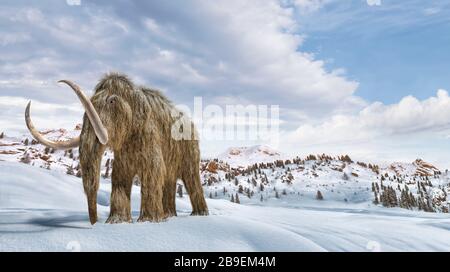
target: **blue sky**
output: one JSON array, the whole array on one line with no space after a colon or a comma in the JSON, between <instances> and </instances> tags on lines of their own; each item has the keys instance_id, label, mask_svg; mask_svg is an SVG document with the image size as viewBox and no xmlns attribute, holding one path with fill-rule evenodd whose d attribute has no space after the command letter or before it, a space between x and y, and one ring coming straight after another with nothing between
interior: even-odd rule
<instances>
[{"instance_id":1,"label":"blue sky","mask_svg":"<svg viewBox=\"0 0 450 272\"><path fill-rule=\"evenodd\" d=\"M309 153L348 153L358 158L380 161L391 160L412 161L418 157L449 167L450 155L445 152L450 146L450 71L450 1L350 0L288 0L148 1L64 0L20 1L4 0L0 5L0 131L24 133L23 110L28 100L33 100L32 114L38 128L72 127L81 120L83 112L74 95L55 82L63 78L74 80L89 93L104 73L111 71L124 71L137 83L159 88L176 103L192 106L195 96L201 96L205 104L280 105L281 143L275 147L286 153L305 155ZM202 141L202 154L215 155L230 146L256 143Z\"/></svg>"},{"instance_id":2,"label":"blue sky","mask_svg":"<svg viewBox=\"0 0 450 272\"><path fill-rule=\"evenodd\" d=\"M407 95L413 95L419 98L423 99L435 94L436 90L450 86L449 70L450 54L448 47L450 43L450 1L395 1L383 0L379 6L369 6L365 0L348 0L346 1L331 1L315 12L298 15L299 20L303 25L302 30L307 36L302 49L315 53L317 58L327 60L327 67L333 68L344 67L349 77L358 81L360 85L355 94L371 101L381 101L387 103L394 103Z\"/></svg>"}]
</instances>

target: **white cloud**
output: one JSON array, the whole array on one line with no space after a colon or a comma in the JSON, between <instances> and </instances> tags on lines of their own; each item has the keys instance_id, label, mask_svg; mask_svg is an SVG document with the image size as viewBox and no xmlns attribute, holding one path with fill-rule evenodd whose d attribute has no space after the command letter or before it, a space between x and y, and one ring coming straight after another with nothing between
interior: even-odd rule
<instances>
[{"instance_id":1,"label":"white cloud","mask_svg":"<svg viewBox=\"0 0 450 272\"><path fill-rule=\"evenodd\" d=\"M29 34L27 33L0 33L0 46L3 46L15 44L29 41L31 38Z\"/></svg>"},{"instance_id":2,"label":"white cloud","mask_svg":"<svg viewBox=\"0 0 450 272\"><path fill-rule=\"evenodd\" d=\"M372 142L382 139L384 146L392 147L388 141L404 141L407 135L417 135L419 131L433 131L433 136L422 141L434 139L439 128L444 129L442 138L447 137L448 97L446 91L439 91L437 96L421 101L409 96L395 105L370 104L354 94L359 83L347 78L345 69L328 70L324 61L302 49L305 37L300 30L296 10L310 13L318 10L333 0L250 0L194 1L189 3L168 1L107 2L108 6L95 1L83 2L82 8L68 7L64 1L60 6L46 4L43 0L27 7L20 4L6 4L0 11L0 22L6 26L0 36L0 50L0 83L1 95L11 97L0 97L0 109L2 113L0 128L24 129L23 112L28 98L33 100L33 113L38 127L72 127L81 117L75 96L68 95L68 91L54 82L65 77L74 80L89 92L103 73L113 70L125 71L138 83L162 88L176 103L190 104L195 96L203 96L207 102L218 104L234 103L247 104L280 104L283 126L293 126L293 120L305 123L294 131L286 132L286 150L320 150L325 153L337 146L366 154L384 149ZM364 17L359 12L348 14L344 12L341 20L346 21ZM10 103L12 96L26 96L15 107ZM74 102L73 110L65 111L67 101ZM368 5L381 5L381 0L368 0ZM318 20L330 27L335 20ZM40 108L39 100L46 106ZM219 149L223 145L213 144Z\"/></svg>"},{"instance_id":3,"label":"white cloud","mask_svg":"<svg viewBox=\"0 0 450 272\"><path fill-rule=\"evenodd\" d=\"M70 6L80 6L81 4L81 0L66 0L66 3Z\"/></svg>"},{"instance_id":4,"label":"white cloud","mask_svg":"<svg viewBox=\"0 0 450 272\"><path fill-rule=\"evenodd\" d=\"M334 115L323 122L318 124L307 123L300 126L293 132L286 132L285 137L285 146L290 146L289 150L317 152L346 152L384 158L392 157L397 158L398 152L405 143L409 144L414 143L414 147L409 146L408 154L410 159L420 155L420 148L429 147L432 151L431 140L435 138L444 140L450 131L450 98L446 90L438 90L436 96L423 100L419 100L412 96L405 97L396 104L386 105L379 102L373 103L364 108L356 114L346 114Z\"/></svg>"},{"instance_id":5,"label":"white cloud","mask_svg":"<svg viewBox=\"0 0 450 272\"><path fill-rule=\"evenodd\" d=\"M178 49L179 62L187 63L200 74L209 79L208 83L209 91L213 94L236 91L233 95L259 100L272 96L271 101L296 101L304 108L316 108L320 106L324 109L331 110L338 106L342 101L351 97L358 86L357 82L347 80L341 69L331 73L325 69L323 61L315 59L313 55L298 50L302 46L303 37L296 32L298 26L291 9L281 7L277 1L217 1L213 2L200 2L195 12L197 16L203 17L201 25L189 26L179 25L173 22L172 27L179 30L178 40L188 39L189 50ZM298 1L297 5L308 6L317 6L323 1ZM161 24L151 20L147 27L154 31L161 31ZM192 48L203 50L194 56L188 55ZM197 29L191 36L186 37L192 30L184 27L191 27ZM205 38L195 39L200 31ZM150 57L152 62L154 57Z\"/></svg>"},{"instance_id":6,"label":"white cloud","mask_svg":"<svg viewBox=\"0 0 450 272\"><path fill-rule=\"evenodd\" d=\"M381 0L367 0L367 4L370 6L380 6L381 4Z\"/></svg>"},{"instance_id":7,"label":"white cloud","mask_svg":"<svg viewBox=\"0 0 450 272\"><path fill-rule=\"evenodd\" d=\"M302 12L313 12L318 10L322 7L328 2L331 0L293 0L294 5Z\"/></svg>"},{"instance_id":8,"label":"white cloud","mask_svg":"<svg viewBox=\"0 0 450 272\"><path fill-rule=\"evenodd\" d=\"M74 96L74 103L66 104L64 105L41 102L33 99L31 106L31 115L33 122L38 129L42 130L50 128L60 128L73 129L75 125L81 123L84 110ZM24 114L26 106L29 101L28 99L20 97L16 97L0 96L0 111L2 115L0 119L0 132L4 132L9 135L13 135L18 136L28 132L27 131L24 119Z\"/></svg>"},{"instance_id":9,"label":"white cloud","mask_svg":"<svg viewBox=\"0 0 450 272\"><path fill-rule=\"evenodd\" d=\"M291 135L291 139L304 144L338 143L344 141L349 141L370 140L377 137L399 134L408 134L427 130L450 129L450 98L447 91L443 90L438 90L436 97L431 97L425 100L421 101L412 96L404 97L398 104L387 105L377 102L369 105L363 109L357 114L351 115L334 115L324 122L316 125L312 124L305 124L301 126Z\"/></svg>"},{"instance_id":10,"label":"white cloud","mask_svg":"<svg viewBox=\"0 0 450 272\"><path fill-rule=\"evenodd\" d=\"M61 6L57 11L47 6L34 5L29 7L11 5L0 12L0 18L17 27L29 29L32 35L24 43L33 49L18 53L12 49L1 58L9 58L0 63L1 82L8 82L8 95L17 90L20 96L28 93L23 90L33 87L20 82L53 82L64 76L75 80L85 87L92 87L103 73L113 70L125 71L139 82L171 90L171 94L179 98L192 100L192 95L203 95L213 100L225 94L258 103L273 103L280 104L298 102L284 107L300 107L307 113L322 114L340 107L342 101L356 100L352 96L358 86L357 82L346 79L344 69L327 71L324 62L301 50L304 37L298 33L298 26L292 8L282 6L278 0L260 1L255 0L245 1L227 1L210 2L196 1L190 3L188 8L171 9L172 4L163 2L135 2L135 14L131 17L121 16L113 9L86 3L73 14L73 8ZM296 0L296 6L307 9L318 9L325 1L309 0ZM50 97L55 88L45 89L36 84L34 94ZM19 42L10 37L2 39L2 43ZM167 16L162 16L154 10L169 10ZM52 98L65 99L57 95ZM64 8L71 10L67 14Z\"/></svg>"}]
</instances>

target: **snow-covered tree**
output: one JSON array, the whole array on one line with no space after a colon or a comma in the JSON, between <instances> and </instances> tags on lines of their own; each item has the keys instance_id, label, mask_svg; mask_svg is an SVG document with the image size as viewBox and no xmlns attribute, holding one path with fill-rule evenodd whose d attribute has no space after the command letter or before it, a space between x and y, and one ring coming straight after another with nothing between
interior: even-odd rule
<instances>
[{"instance_id":1,"label":"snow-covered tree","mask_svg":"<svg viewBox=\"0 0 450 272\"><path fill-rule=\"evenodd\" d=\"M323 200L323 196L321 192L319 191L321 190L318 190L316 195L316 199L319 200Z\"/></svg>"},{"instance_id":2,"label":"snow-covered tree","mask_svg":"<svg viewBox=\"0 0 450 272\"><path fill-rule=\"evenodd\" d=\"M180 198L184 197L183 196L183 185L179 184L177 190L177 192Z\"/></svg>"}]
</instances>

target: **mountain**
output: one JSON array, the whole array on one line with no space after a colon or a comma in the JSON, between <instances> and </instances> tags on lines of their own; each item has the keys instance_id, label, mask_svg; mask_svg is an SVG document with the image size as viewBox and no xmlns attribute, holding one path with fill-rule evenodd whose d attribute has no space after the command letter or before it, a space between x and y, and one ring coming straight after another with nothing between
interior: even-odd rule
<instances>
[{"instance_id":1,"label":"mountain","mask_svg":"<svg viewBox=\"0 0 450 272\"><path fill-rule=\"evenodd\" d=\"M436 172L440 172L440 170L436 167L431 164L426 162L421 159L416 159L414 162L410 163L402 163L400 162L392 163L389 168L399 175L403 174L404 175L415 176L413 175L420 176L431 176L435 175Z\"/></svg>"},{"instance_id":2,"label":"mountain","mask_svg":"<svg viewBox=\"0 0 450 272\"><path fill-rule=\"evenodd\" d=\"M264 146L231 148L215 159L201 160L201 179L210 212L209 217L192 217L189 198L180 181L176 201L178 216L159 224L139 223L114 225L102 224L108 216L111 190L110 180L112 152L105 152L102 164L102 174L97 198L99 221L94 227L89 224L86 203L78 165L78 150L62 151L52 150L39 145L28 136L16 137L0 136L0 233L0 251L244 251L444 251L450 247L448 207L450 199L450 174L420 159L410 163L398 162L381 167L368 162L354 161L348 156L310 155L306 157L285 158L281 153ZM138 217L140 206L140 190L138 182L132 186L131 202L133 219ZM79 130L45 130L48 137L61 140L78 134Z\"/></svg>"},{"instance_id":3,"label":"mountain","mask_svg":"<svg viewBox=\"0 0 450 272\"><path fill-rule=\"evenodd\" d=\"M245 167L234 167L220 160L202 161L202 178L204 182L205 194L212 198L236 199L236 194L242 196L238 199L242 203L248 203L267 202L276 205L280 202L294 206L314 205L318 198L322 198L332 203L334 207L344 206L351 203L366 206L399 207L412 210L421 210L429 212L448 212L450 200L447 196L450 192L449 176L447 172L443 173L432 165L421 160L417 160L411 163L395 163L385 167L363 162L355 162L347 155L335 157L324 155L310 155L303 159L298 157L290 160L280 160L264 163L258 163Z\"/></svg>"},{"instance_id":4,"label":"mountain","mask_svg":"<svg viewBox=\"0 0 450 272\"><path fill-rule=\"evenodd\" d=\"M241 205L222 199L206 199L211 214L207 217L189 216L191 209L189 199L186 195L176 197L177 216L160 223L140 223L136 222L140 207L140 194L138 186L133 186L131 196L131 206L134 223L112 225L104 224L109 212L109 196L111 192L111 184L104 178L100 179L98 210L99 222L92 227L89 223L86 200L81 184L81 180L73 176L19 163L7 162L0 162L0 252L7 251L165 251L173 252L184 251L237 251L241 252L256 251L446 251L450 246L450 237L448 233L450 218L445 214L413 212L401 209L389 209L348 204L343 207L328 205L328 201L314 201L315 205L310 207L286 207L286 201L282 198L275 203L263 202L257 205Z\"/></svg>"},{"instance_id":5,"label":"mountain","mask_svg":"<svg viewBox=\"0 0 450 272\"><path fill-rule=\"evenodd\" d=\"M51 149L40 144L29 135L24 135L21 137L9 137L7 134L0 138L0 161L20 162L34 166L63 173L67 173L72 175L81 176L81 172L79 172L79 156L77 148L65 151ZM64 129L44 130L40 132L48 138L54 140L63 141L78 136L81 130L81 126L77 125L74 129L69 131ZM102 169L102 175L108 174L106 172L112 173L108 170L107 163L108 159L112 160L113 156L112 152L106 151L103 158Z\"/></svg>"},{"instance_id":6,"label":"mountain","mask_svg":"<svg viewBox=\"0 0 450 272\"><path fill-rule=\"evenodd\" d=\"M215 159L202 160L200 166L205 195L209 198L232 200L236 201L236 194L242 204L246 203L278 205L282 203L291 206L315 205L319 193L326 202L336 206L346 205L350 203L366 206L399 207L412 210L422 210L430 212L449 212L450 175L446 172L442 173L438 168L420 159L410 163L398 162L382 167L366 162L355 162L347 155L334 157L326 155L310 155L304 158L290 158L278 151L266 146L253 146L251 147L237 147L229 148ZM65 151L53 150L36 143L29 135L17 138L5 136L0 141L0 160L23 163L61 173L81 177L79 166L77 149ZM62 129L44 131L47 137L57 140L63 140L80 134L79 127L70 132ZM101 175L108 181L111 175L113 155L110 151L106 151L102 161ZM185 191L180 181L179 186Z\"/></svg>"},{"instance_id":7,"label":"mountain","mask_svg":"<svg viewBox=\"0 0 450 272\"><path fill-rule=\"evenodd\" d=\"M224 152L218 156L218 159L234 167L244 167L255 163L266 162L272 162L278 160L288 158L280 152L267 146L263 145L256 145L249 147L230 147Z\"/></svg>"}]
</instances>

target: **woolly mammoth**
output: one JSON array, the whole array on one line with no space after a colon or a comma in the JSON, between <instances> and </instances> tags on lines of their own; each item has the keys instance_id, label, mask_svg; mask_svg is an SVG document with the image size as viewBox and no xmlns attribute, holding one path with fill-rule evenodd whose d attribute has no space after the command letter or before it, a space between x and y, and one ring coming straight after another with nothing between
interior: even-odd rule
<instances>
[{"instance_id":1,"label":"woolly mammoth","mask_svg":"<svg viewBox=\"0 0 450 272\"><path fill-rule=\"evenodd\" d=\"M79 147L80 163L84 190L87 197L90 222L94 225L97 221L97 193L99 186L101 159L107 147L114 152L110 214L107 223L132 222L130 202L130 198L133 179L137 176L141 183L141 204L139 221L157 222L176 215L175 202L176 186L177 178L182 180L189 195L192 207L192 215L207 215L208 211L204 196L199 174L199 164L200 156L198 143L192 121L187 122L191 126L190 139L172 137L172 128L180 113L167 98L157 91L143 87L138 88L124 75L114 73L105 76L96 86L92 97L89 100L77 85L67 80L59 81L70 86L80 100L85 110L82 129L80 136L66 141L52 141L46 138L36 130L30 118L30 101L25 112L26 124L33 137L42 144L55 149L69 149Z\"/></svg>"}]
</instances>

